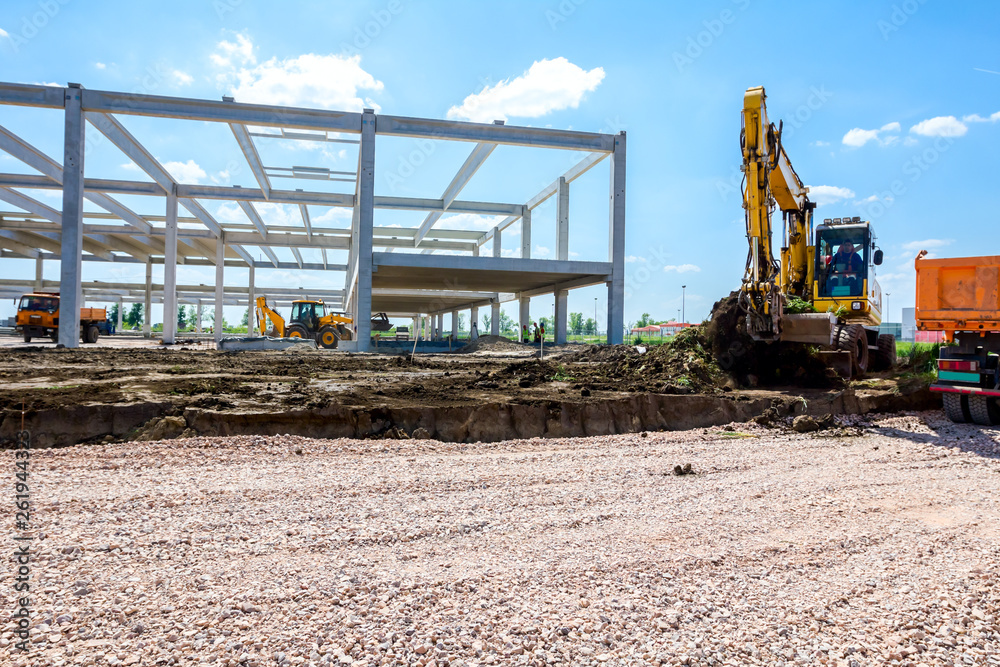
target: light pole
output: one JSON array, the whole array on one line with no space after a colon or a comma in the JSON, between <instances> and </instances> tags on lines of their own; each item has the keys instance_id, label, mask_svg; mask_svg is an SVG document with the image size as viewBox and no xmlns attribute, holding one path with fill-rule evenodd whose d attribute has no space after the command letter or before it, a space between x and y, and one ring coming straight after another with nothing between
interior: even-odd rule
<instances>
[{"instance_id":1,"label":"light pole","mask_svg":"<svg viewBox=\"0 0 1000 667\"><path fill-rule=\"evenodd\" d=\"M886 292L885 295L886 299L885 300L885 319L889 319L888 297L890 297L892 293Z\"/></svg>"},{"instance_id":2,"label":"light pole","mask_svg":"<svg viewBox=\"0 0 1000 667\"><path fill-rule=\"evenodd\" d=\"M686 285L682 285L682 324L686 317L686 309L685 305L686 297Z\"/></svg>"},{"instance_id":3,"label":"light pole","mask_svg":"<svg viewBox=\"0 0 1000 667\"><path fill-rule=\"evenodd\" d=\"M598 332L597 319L597 305L598 299L599 298L595 297L595 319L594 317L595 325L595 329L594 333L596 337Z\"/></svg>"}]
</instances>

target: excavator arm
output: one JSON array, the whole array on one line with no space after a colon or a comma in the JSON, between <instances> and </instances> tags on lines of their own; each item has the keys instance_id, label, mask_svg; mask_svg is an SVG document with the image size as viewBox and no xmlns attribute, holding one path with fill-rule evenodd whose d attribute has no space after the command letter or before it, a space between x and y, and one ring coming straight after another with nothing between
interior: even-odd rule
<instances>
[{"instance_id":1,"label":"excavator arm","mask_svg":"<svg viewBox=\"0 0 1000 667\"><path fill-rule=\"evenodd\" d=\"M785 293L804 297L808 288L809 246L812 209L816 206L807 198L808 190L796 173L781 143L781 130L768 121L765 102L766 96L763 86L747 89L744 99L741 145L745 178L744 204L749 252L740 297L741 305L746 312L748 333L760 340L776 340L780 335ZM772 212L779 207L784 217L786 232L785 247L782 251L783 266L775 260L773 244Z\"/></svg>"},{"instance_id":2,"label":"excavator arm","mask_svg":"<svg viewBox=\"0 0 1000 667\"><path fill-rule=\"evenodd\" d=\"M255 316L258 324L258 329L261 333L261 335L265 335L268 330L266 325L268 317L272 322L278 337L284 337L285 333L285 320L274 310L267 305L266 300L264 296L259 296L256 300Z\"/></svg>"}]
</instances>

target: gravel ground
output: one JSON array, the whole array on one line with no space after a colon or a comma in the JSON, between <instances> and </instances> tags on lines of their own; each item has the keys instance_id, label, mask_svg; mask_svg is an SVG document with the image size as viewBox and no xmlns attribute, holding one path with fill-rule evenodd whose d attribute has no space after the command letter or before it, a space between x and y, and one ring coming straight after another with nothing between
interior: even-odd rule
<instances>
[{"instance_id":1,"label":"gravel ground","mask_svg":"<svg viewBox=\"0 0 1000 667\"><path fill-rule=\"evenodd\" d=\"M203 438L40 451L33 454L31 480L40 538L35 541L33 650L27 657L14 651L9 621L0 639L0 663L26 666L152 664L283 665L638 665L649 664L1000 665L1000 522L1000 429L950 425L936 412L842 422L835 429L807 435L745 424L699 431L465 445L420 441L313 440L296 437ZM1 578L5 609L14 610L10 557ZM693 474L674 475L674 466L689 463Z\"/></svg>"}]
</instances>

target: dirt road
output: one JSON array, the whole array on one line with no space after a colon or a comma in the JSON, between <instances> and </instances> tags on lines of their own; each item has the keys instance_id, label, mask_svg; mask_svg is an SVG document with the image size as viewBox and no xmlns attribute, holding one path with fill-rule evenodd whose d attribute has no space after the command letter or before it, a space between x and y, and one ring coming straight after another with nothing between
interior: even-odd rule
<instances>
[{"instance_id":1,"label":"dirt road","mask_svg":"<svg viewBox=\"0 0 1000 667\"><path fill-rule=\"evenodd\" d=\"M807 436L745 424L687 432L453 445L434 441L319 440L291 437L200 438L46 450L34 453L32 475L38 530L33 654L6 662L24 667L67 664L370 665L745 665L990 665L1000 653L1000 499L1000 430L953 425L933 412L890 417ZM674 465L687 463L693 474L674 476ZM4 608L13 609L12 588L4 586ZM10 651L12 635L0 634L0 651Z\"/></svg>"}]
</instances>

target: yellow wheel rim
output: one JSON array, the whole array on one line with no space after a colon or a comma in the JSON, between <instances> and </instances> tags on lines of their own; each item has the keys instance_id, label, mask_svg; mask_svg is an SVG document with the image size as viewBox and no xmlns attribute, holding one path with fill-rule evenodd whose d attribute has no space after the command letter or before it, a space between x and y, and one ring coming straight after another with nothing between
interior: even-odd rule
<instances>
[{"instance_id":1,"label":"yellow wheel rim","mask_svg":"<svg viewBox=\"0 0 1000 667\"><path fill-rule=\"evenodd\" d=\"M301 332L297 330L296 330L289 333L289 337L292 338L302 338Z\"/></svg>"},{"instance_id":2,"label":"yellow wheel rim","mask_svg":"<svg viewBox=\"0 0 1000 667\"><path fill-rule=\"evenodd\" d=\"M335 342L335 337L333 333L329 331L322 333L322 341L324 345L331 345Z\"/></svg>"}]
</instances>

